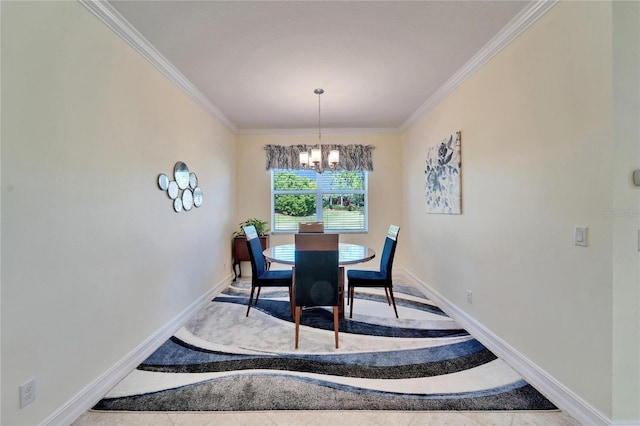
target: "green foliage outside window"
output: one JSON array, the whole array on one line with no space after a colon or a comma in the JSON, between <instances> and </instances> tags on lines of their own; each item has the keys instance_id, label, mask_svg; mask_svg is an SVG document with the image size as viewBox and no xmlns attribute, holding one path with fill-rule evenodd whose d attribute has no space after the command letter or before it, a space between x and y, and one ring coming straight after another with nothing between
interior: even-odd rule
<instances>
[{"instance_id":1,"label":"green foliage outside window","mask_svg":"<svg viewBox=\"0 0 640 426\"><path fill-rule=\"evenodd\" d=\"M316 209L315 205L316 195L303 195L281 194L275 196L275 212L291 216L308 216L314 213Z\"/></svg>"},{"instance_id":2,"label":"green foliage outside window","mask_svg":"<svg viewBox=\"0 0 640 426\"><path fill-rule=\"evenodd\" d=\"M363 174L359 172L341 171L336 171L331 174L331 188L338 189L364 190L364 183Z\"/></svg>"},{"instance_id":3,"label":"green foliage outside window","mask_svg":"<svg viewBox=\"0 0 640 426\"><path fill-rule=\"evenodd\" d=\"M280 170L272 171L272 196L273 206L272 219L275 232L295 232L298 228L298 223L304 221L323 221L325 225L325 231L366 231L367 227L366 209L367 173L362 171L329 171L319 174L314 170Z\"/></svg>"},{"instance_id":4,"label":"green foliage outside window","mask_svg":"<svg viewBox=\"0 0 640 426\"><path fill-rule=\"evenodd\" d=\"M345 194L340 192L344 191L359 190L364 190L364 183L363 174L358 172L340 171L332 172L330 183L330 188L339 193L332 195L323 195L323 208L335 210L343 210L352 211L364 208L364 194Z\"/></svg>"},{"instance_id":5,"label":"green foliage outside window","mask_svg":"<svg viewBox=\"0 0 640 426\"><path fill-rule=\"evenodd\" d=\"M308 177L300 176L296 175L294 172L288 171L279 171L274 174L274 190L315 190L317 186L315 180Z\"/></svg>"},{"instance_id":6,"label":"green foliage outside window","mask_svg":"<svg viewBox=\"0 0 640 426\"><path fill-rule=\"evenodd\" d=\"M316 195L312 194L280 194L275 196L274 203L274 209L276 213L292 216L307 216L315 212ZM274 175L274 190L316 190L316 181L307 177L299 176L292 172L279 172Z\"/></svg>"}]
</instances>

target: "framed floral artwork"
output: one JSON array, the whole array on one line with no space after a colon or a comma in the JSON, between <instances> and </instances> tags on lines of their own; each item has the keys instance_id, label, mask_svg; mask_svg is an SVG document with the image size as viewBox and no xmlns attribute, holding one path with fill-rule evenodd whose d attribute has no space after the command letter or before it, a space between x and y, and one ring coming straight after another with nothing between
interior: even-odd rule
<instances>
[{"instance_id":1,"label":"framed floral artwork","mask_svg":"<svg viewBox=\"0 0 640 426\"><path fill-rule=\"evenodd\" d=\"M425 190L426 212L429 213L452 214L461 214L461 157L460 153L461 143L461 131L455 133L450 135L435 145L428 147L426 159L425 178Z\"/></svg>"}]
</instances>

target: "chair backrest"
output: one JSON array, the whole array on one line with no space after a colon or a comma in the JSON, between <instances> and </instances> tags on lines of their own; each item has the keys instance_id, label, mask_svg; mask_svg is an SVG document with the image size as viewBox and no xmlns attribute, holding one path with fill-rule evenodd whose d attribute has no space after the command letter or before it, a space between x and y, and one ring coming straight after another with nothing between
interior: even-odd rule
<instances>
[{"instance_id":1,"label":"chair backrest","mask_svg":"<svg viewBox=\"0 0 640 426\"><path fill-rule=\"evenodd\" d=\"M387 236L395 241L397 238L400 228L399 226L391 224L388 230Z\"/></svg>"},{"instance_id":2,"label":"chair backrest","mask_svg":"<svg viewBox=\"0 0 640 426\"><path fill-rule=\"evenodd\" d=\"M324 233L324 223L322 222L300 222L298 232L301 233Z\"/></svg>"},{"instance_id":3,"label":"chair backrest","mask_svg":"<svg viewBox=\"0 0 640 426\"><path fill-rule=\"evenodd\" d=\"M258 278L265 270L265 264L264 257L262 253L262 246L256 228L252 225L243 227L243 229L246 237L247 245L251 262L252 272L252 279Z\"/></svg>"},{"instance_id":4,"label":"chair backrest","mask_svg":"<svg viewBox=\"0 0 640 426\"><path fill-rule=\"evenodd\" d=\"M338 250L339 234L295 234L295 267L294 272L295 306L337 306L339 301L338 289L339 281L339 257Z\"/></svg>"},{"instance_id":5,"label":"chair backrest","mask_svg":"<svg viewBox=\"0 0 640 426\"><path fill-rule=\"evenodd\" d=\"M397 244L397 239L399 232L400 227L392 224L389 228L385 242L381 258L380 267L380 272L386 275L387 280L391 281L393 261Z\"/></svg>"}]
</instances>

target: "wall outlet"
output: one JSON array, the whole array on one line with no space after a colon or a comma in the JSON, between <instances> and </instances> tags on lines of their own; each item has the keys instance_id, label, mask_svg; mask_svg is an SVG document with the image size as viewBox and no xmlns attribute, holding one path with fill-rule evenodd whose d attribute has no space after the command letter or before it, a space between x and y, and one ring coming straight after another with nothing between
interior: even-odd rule
<instances>
[{"instance_id":1,"label":"wall outlet","mask_svg":"<svg viewBox=\"0 0 640 426\"><path fill-rule=\"evenodd\" d=\"M466 295L468 304L472 304L472 292L471 290L467 290Z\"/></svg>"},{"instance_id":2,"label":"wall outlet","mask_svg":"<svg viewBox=\"0 0 640 426\"><path fill-rule=\"evenodd\" d=\"M20 386L20 409L32 403L36 398L36 381L34 377Z\"/></svg>"}]
</instances>

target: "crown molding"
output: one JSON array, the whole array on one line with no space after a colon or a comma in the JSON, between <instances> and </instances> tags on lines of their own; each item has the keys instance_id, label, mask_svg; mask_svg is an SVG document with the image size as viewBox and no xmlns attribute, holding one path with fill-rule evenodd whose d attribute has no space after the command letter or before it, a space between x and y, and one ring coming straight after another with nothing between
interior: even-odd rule
<instances>
[{"instance_id":1,"label":"crown molding","mask_svg":"<svg viewBox=\"0 0 640 426\"><path fill-rule=\"evenodd\" d=\"M541 0L539 1L533 1L517 15L502 29L460 69L454 74L431 96L403 123L399 129L400 132L405 131L421 117L432 109L477 71L541 17L560 1L558 0Z\"/></svg>"},{"instance_id":2,"label":"crown molding","mask_svg":"<svg viewBox=\"0 0 640 426\"><path fill-rule=\"evenodd\" d=\"M91 0L77 0L82 4L128 44L154 66L201 107L212 116L216 118L226 127L233 132L237 134L238 128L216 107L169 61L114 8L107 1Z\"/></svg>"},{"instance_id":3,"label":"crown molding","mask_svg":"<svg viewBox=\"0 0 640 426\"><path fill-rule=\"evenodd\" d=\"M216 107L145 38L116 10L108 2L100 0L77 0L104 23L113 31L189 96L201 107L235 134L245 135L266 134L309 134L316 131L312 129L239 129ZM358 133L381 134L394 134L404 132L421 117L431 110L492 58L560 1L558 0L533 1L518 14L460 69L453 75L431 96L398 128L374 128L332 129L322 130L327 134L354 134Z\"/></svg>"},{"instance_id":4,"label":"crown molding","mask_svg":"<svg viewBox=\"0 0 640 426\"><path fill-rule=\"evenodd\" d=\"M300 129L241 129L236 133L239 135L305 135L318 134L318 128L302 128ZM399 134L399 128L328 128L326 129L322 128L322 135L367 134Z\"/></svg>"}]
</instances>

